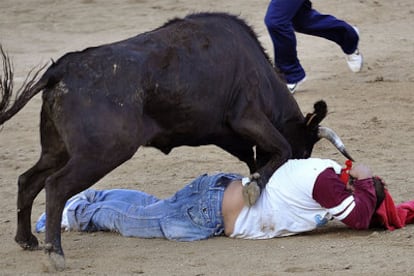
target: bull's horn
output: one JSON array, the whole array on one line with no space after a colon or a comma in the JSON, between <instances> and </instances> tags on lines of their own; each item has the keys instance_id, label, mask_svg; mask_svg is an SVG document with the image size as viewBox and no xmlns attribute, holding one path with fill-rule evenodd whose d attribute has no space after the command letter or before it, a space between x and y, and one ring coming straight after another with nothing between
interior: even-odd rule
<instances>
[{"instance_id":1,"label":"bull's horn","mask_svg":"<svg viewBox=\"0 0 414 276\"><path fill-rule=\"evenodd\" d=\"M345 157L352 161L354 161L354 160L348 153L343 143L337 134L332 130L326 127L319 126L318 130L318 134L319 138L325 138L331 142Z\"/></svg>"}]
</instances>

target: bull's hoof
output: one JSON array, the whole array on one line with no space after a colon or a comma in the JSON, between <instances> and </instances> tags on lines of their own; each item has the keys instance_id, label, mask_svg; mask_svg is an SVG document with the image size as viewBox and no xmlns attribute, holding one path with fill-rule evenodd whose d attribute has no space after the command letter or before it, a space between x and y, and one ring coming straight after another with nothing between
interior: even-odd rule
<instances>
[{"instance_id":1,"label":"bull's hoof","mask_svg":"<svg viewBox=\"0 0 414 276\"><path fill-rule=\"evenodd\" d=\"M49 257L49 261L52 268L48 271L54 270L58 271L62 271L64 270L66 266L65 263L65 259L63 255L64 254L59 254L54 251L53 252L53 248L52 244L48 243L47 243L44 248L46 253L48 253Z\"/></svg>"},{"instance_id":2,"label":"bull's hoof","mask_svg":"<svg viewBox=\"0 0 414 276\"><path fill-rule=\"evenodd\" d=\"M49 259L50 263L54 268L57 271L63 271L65 268L65 260L64 256L61 255L53 252L49 254Z\"/></svg>"},{"instance_id":3,"label":"bull's hoof","mask_svg":"<svg viewBox=\"0 0 414 276\"><path fill-rule=\"evenodd\" d=\"M250 207L251 206L253 206L256 202L260 195L260 189L258 185L254 180L247 185L243 187L243 198L246 205Z\"/></svg>"},{"instance_id":4,"label":"bull's hoof","mask_svg":"<svg viewBox=\"0 0 414 276\"><path fill-rule=\"evenodd\" d=\"M21 238L16 235L15 240L19 245L21 247L25 250L29 250L31 251L40 249L38 240L32 233L28 239Z\"/></svg>"}]
</instances>

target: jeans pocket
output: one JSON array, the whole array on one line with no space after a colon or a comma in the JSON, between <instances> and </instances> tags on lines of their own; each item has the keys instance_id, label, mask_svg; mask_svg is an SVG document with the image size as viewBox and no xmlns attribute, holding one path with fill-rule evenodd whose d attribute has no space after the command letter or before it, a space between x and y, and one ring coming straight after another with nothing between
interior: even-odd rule
<instances>
[{"instance_id":1,"label":"jeans pocket","mask_svg":"<svg viewBox=\"0 0 414 276\"><path fill-rule=\"evenodd\" d=\"M211 218L209 214L209 211L207 207L200 206L198 207L193 206L187 209L187 213L191 221L195 224L199 226L206 227L211 227Z\"/></svg>"},{"instance_id":2,"label":"jeans pocket","mask_svg":"<svg viewBox=\"0 0 414 276\"><path fill-rule=\"evenodd\" d=\"M161 227L164 234L167 239L181 241L192 241L206 239L215 235L215 227L211 227L212 223L207 208L199 208L199 205L195 204L196 205L190 205L182 206L181 211L175 213L170 216L161 219L160 222Z\"/></svg>"}]
</instances>

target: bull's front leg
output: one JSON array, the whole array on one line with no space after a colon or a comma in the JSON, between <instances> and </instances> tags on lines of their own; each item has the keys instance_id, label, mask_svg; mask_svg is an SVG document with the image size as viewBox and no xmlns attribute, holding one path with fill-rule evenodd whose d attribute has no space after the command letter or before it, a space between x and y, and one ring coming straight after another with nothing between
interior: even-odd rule
<instances>
[{"instance_id":1,"label":"bull's front leg","mask_svg":"<svg viewBox=\"0 0 414 276\"><path fill-rule=\"evenodd\" d=\"M290 151L288 151L281 157L283 158L277 157L273 158L262 168L257 172L253 173L250 178L243 178L242 182L243 186L243 198L246 206L253 206L259 198L262 191L264 189L273 173L284 163L287 161L290 155Z\"/></svg>"},{"instance_id":2,"label":"bull's front leg","mask_svg":"<svg viewBox=\"0 0 414 276\"><path fill-rule=\"evenodd\" d=\"M245 202L245 205L249 206L249 207L254 205L258 199L261 193L261 190L258 184L260 177L259 173L254 173L250 178L246 178L248 177L242 179L243 190L242 190L244 202Z\"/></svg>"},{"instance_id":3,"label":"bull's front leg","mask_svg":"<svg viewBox=\"0 0 414 276\"><path fill-rule=\"evenodd\" d=\"M234 118L230 118L230 124L233 131L237 133L246 140L252 141L256 148L256 162L258 170L256 175L254 172L251 177L250 182L245 185L243 189L243 195L246 206L251 206L255 204L260 195L261 191L265 186L270 177L279 166L292 156L291 148L289 143L273 124L258 105L253 103L244 106L242 114L236 113ZM263 167L259 166L263 163ZM250 95L252 93L246 92Z\"/></svg>"}]
</instances>

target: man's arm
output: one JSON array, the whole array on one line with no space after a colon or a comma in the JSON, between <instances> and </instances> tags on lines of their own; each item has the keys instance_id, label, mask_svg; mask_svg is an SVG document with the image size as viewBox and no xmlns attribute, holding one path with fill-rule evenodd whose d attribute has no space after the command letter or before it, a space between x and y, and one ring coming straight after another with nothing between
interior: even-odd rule
<instances>
[{"instance_id":1,"label":"man's arm","mask_svg":"<svg viewBox=\"0 0 414 276\"><path fill-rule=\"evenodd\" d=\"M322 207L327 208L334 217L354 229L368 229L375 207L376 200L375 189L373 185L372 174L368 167L361 165L359 165L352 169L349 175L354 176L355 180L352 186L345 185L333 169L328 169L320 174L316 181L313 192L313 197Z\"/></svg>"}]
</instances>

